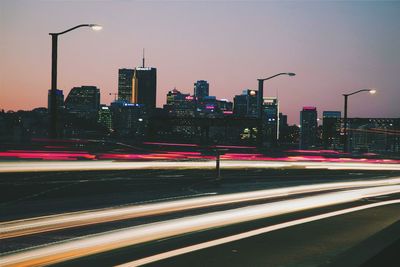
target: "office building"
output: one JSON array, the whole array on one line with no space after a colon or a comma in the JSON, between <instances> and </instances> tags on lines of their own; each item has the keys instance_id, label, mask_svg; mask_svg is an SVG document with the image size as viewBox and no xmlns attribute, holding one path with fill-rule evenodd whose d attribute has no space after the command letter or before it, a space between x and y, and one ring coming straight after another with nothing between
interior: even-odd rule
<instances>
[{"instance_id":1,"label":"office building","mask_svg":"<svg viewBox=\"0 0 400 267\"><path fill-rule=\"evenodd\" d=\"M341 112L339 111L324 111L323 114L322 131L322 137L324 149L338 149L341 145L340 135L341 127Z\"/></svg>"},{"instance_id":2,"label":"office building","mask_svg":"<svg viewBox=\"0 0 400 267\"><path fill-rule=\"evenodd\" d=\"M156 68L146 67L139 67L134 70L133 80L132 103L138 104L145 105L146 108L152 109L156 108L156 90L157 72Z\"/></svg>"},{"instance_id":3,"label":"office building","mask_svg":"<svg viewBox=\"0 0 400 267\"><path fill-rule=\"evenodd\" d=\"M78 115L80 117L86 117L86 118L94 116L97 117L100 104L100 90L95 86L83 86L77 87L72 88L67 97L65 101L65 107L68 112Z\"/></svg>"},{"instance_id":4,"label":"office building","mask_svg":"<svg viewBox=\"0 0 400 267\"><path fill-rule=\"evenodd\" d=\"M258 91L254 90L247 89L243 91L241 95L237 95L234 97L233 112L234 116L241 117L258 117L258 112L257 97Z\"/></svg>"},{"instance_id":5,"label":"office building","mask_svg":"<svg viewBox=\"0 0 400 267\"><path fill-rule=\"evenodd\" d=\"M389 153L398 154L400 151L400 118L348 118L349 151L363 153L367 152L384 153Z\"/></svg>"},{"instance_id":6,"label":"office building","mask_svg":"<svg viewBox=\"0 0 400 267\"><path fill-rule=\"evenodd\" d=\"M112 102L110 107L112 119L112 125L115 135L119 137L128 138L134 138L130 140L133 142L139 141L143 139L146 133L148 126L148 113L144 105L130 103L124 100L118 100L113 102Z\"/></svg>"},{"instance_id":7,"label":"office building","mask_svg":"<svg viewBox=\"0 0 400 267\"><path fill-rule=\"evenodd\" d=\"M276 144L276 143L279 138L279 102L277 98L275 97L264 97L263 100L263 123L264 137L264 141L269 145L267 146L272 146Z\"/></svg>"},{"instance_id":8,"label":"office building","mask_svg":"<svg viewBox=\"0 0 400 267\"><path fill-rule=\"evenodd\" d=\"M121 100L129 102L127 103L132 103L133 87L133 82L134 70L132 69L127 69L123 68L118 70L118 99Z\"/></svg>"},{"instance_id":9,"label":"office building","mask_svg":"<svg viewBox=\"0 0 400 267\"><path fill-rule=\"evenodd\" d=\"M203 80L200 80L195 83L194 84L194 96L200 99L203 98L208 97L209 95L209 84L207 81Z\"/></svg>"},{"instance_id":10,"label":"office building","mask_svg":"<svg viewBox=\"0 0 400 267\"><path fill-rule=\"evenodd\" d=\"M316 146L317 140L317 111L316 107L303 107L302 111L300 113L300 148L303 149L308 149L313 148Z\"/></svg>"},{"instance_id":11,"label":"office building","mask_svg":"<svg viewBox=\"0 0 400 267\"><path fill-rule=\"evenodd\" d=\"M191 94L184 94L175 88L174 89L168 92L167 94L167 98L166 105L164 105L164 109L167 111L169 116L178 117L194 117L195 115L196 101L195 97L190 95Z\"/></svg>"},{"instance_id":12,"label":"office building","mask_svg":"<svg viewBox=\"0 0 400 267\"><path fill-rule=\"evenodd\" d=\"M98 123L102 125L104 127L109 131L112 131L112 116L111 111L109 107L105 105L101 105L98 116Z\"/></svg>"}]
</instances>

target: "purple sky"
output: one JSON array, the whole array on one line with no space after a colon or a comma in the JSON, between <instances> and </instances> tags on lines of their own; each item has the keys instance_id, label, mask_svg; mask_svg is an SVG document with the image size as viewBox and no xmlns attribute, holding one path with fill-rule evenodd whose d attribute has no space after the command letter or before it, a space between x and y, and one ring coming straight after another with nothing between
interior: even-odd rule
<instances>
[{"instance_id":1,"label":"purple sky","mask_svg":"<svg viewBox=\"0 0 400 267\"><path fill-rule=\"evenodd\" d=\"M81 23L100 23L105 28L97 33L85 27L59 37L58 87L63 90L65 97L73 86L96 85L101 89L101 102L107 104L114 99L108 93L117 91L118 68L132 68L141 64L142 47L146 49L146 63L158 69L158 81L157 104L161 107L165 102L165 93L175 87L183 92L193 92L193 82L202 79L209 81L211 95L232 100L235 94L240 94L244 88L257 88L257 78L267 77L279 72L295 72L298 76L292 77L281 76L265 83L265 96L279 96L282 112L288 114L290 123L298 123L301 106L316 106L321 117L323 110L343 110L343 98L341 94L364 88L378 88L378 93L373 96L365 93L349 97L349 116L372 117L400 117L400 1L387 2L379 1L366 2L290 1L139 1L117 0L111 1L1 0L0 8L0 109L10 110L27 109L47 105L47 90L50 86L51 40L48 32L59 32Z\"/></svg>"}]
</instances>

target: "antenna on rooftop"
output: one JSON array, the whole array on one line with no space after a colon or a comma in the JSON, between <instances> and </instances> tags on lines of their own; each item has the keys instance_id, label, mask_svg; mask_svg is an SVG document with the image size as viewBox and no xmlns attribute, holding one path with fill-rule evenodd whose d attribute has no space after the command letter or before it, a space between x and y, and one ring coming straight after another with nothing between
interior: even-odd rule
<instances>
[{"instance_id":1,"label":"antenna on rooftop","mask_svg":"<svg viewBox=\"0 0 400 267\"><path fill-rule=\"evenodd\" d=\"M145 50L143 47L143 52L142 65L143 69L145 66Z\"/></svg>"}]
</instances>

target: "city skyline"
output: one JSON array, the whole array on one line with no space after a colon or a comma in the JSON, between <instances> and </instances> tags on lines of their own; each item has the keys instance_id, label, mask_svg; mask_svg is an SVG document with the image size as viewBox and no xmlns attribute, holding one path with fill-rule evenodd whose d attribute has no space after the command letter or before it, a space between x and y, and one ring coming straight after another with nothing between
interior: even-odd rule
<instances>
[{"instance_id":1,"label":"city skyline","mask_svg":"<svg viewBox=\"0 0 400 267\"><path fill-rule=\"evenodd\" d=\"M111 93L118 92L118 69L140 67L142 56L142 47L146 48L146 65L157 68L157 107L165 105L165 95L175 87L185 93L192 93L193 83L198 80L206 80L210 83L209 94L231 100L246 88L257 89L257 80L279 72L295 72L297 76L290 79L282 77L266 82L264 96L279 96L280 110L288 116L290 124L298 123L301 108L308 105L317 107L321 118L323 110L334 110L343 111L343 94L362 88L377 88L379 92L375 96L360 95L351 99L350 117L399 117L400 109L397 102L400 97L399 83L400 55L396 53L400 43L400 37L398 33L400 2L355 2L349 3L327 2L257 2L253 1L205 3L197 1L181 2L93 1L36 1L2 1L0 30L4 40L1 45L1 73L0 108L7 110L30 109L46 105L50 79L51 38L47 34L82 23L98 23L104 26L103 31L94 33L84 28L59 39L59 88L67 95L71 88L83 85L97 86L101 91L101 104L108 104L115 98ZM110 16L110 12L119 13L118 17Z\"/></svg>"}]
</instances>

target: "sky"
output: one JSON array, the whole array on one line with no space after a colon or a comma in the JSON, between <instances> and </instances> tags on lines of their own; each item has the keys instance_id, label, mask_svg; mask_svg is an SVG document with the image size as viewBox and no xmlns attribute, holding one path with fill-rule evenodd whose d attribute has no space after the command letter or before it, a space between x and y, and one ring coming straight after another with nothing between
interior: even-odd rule
<instances>
[{"instance_id":1,"label":"sky","mask_svg":"<svg viewBox=\"0 0 400 267\"><path fill-rule=\"evenodd\" d=\"M101 103L109 105L118 89L118 68L135 68L141 64L142 48L146 51L146 66L157 67L157 106L162 107L166 100L166 93L175 87L183 93L193 93L193 83L198 80L207 80L210 84L210 95L231 100L245 89L257 89L257 79L268 77L281 72L296 72L296 77L282 76L266 81L264 87L264 96L279 96L280 111L287 115L290 123L299 123L299 112L303 106L316 106L320 118L323 110L343 110L343 94L366 88L377 88L377 94L362 93L349 97L349 117L400 117L400 1L180 1L89 0L0 0L0 110L30 110L34 107L47 107L47 91L50 87L51 73L51 38L48 33L62 31L81 23L95 23L103 25L103 30L96 32L88 28L81 28L59 37L58 56L58 88L63 90L65 98L73 86L94 85L101 89Z\"/></svg>"}]
</instances>

